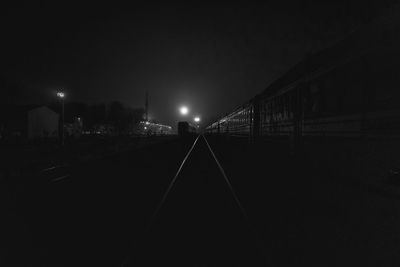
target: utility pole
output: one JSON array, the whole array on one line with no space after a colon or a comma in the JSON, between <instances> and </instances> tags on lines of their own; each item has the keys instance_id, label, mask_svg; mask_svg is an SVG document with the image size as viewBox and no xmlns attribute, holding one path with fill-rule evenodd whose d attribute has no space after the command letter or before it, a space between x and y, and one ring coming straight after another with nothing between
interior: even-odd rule
<instances>
[{"instance_id":1,"label":"utility pole","mask_svg":"<svg viewBox=\"0 0 400 267\"><path fill-rule=\"evenodd\" d=\"M65 118L64 103L64 98L62 98L62 146L64 146L65 135L65 131L64 127L65 123Z\"/></svg>"},{"instance_id":2,"label":"utility pole","mask_svg":"<svg viewBox=\"0 0 400 267\"><path fill-rule=\"evenodd\" d=\"M61 100L62 110L62 119L61 132L62 130L61 143L63 147L64 145L64 141L65 137L64 130L65 132L64 127L64 102L65 94L62 90L58 92L57 95Z\"/></svg>"},{"instance_id":3,"label":"utility pole","mask_svg":"<svg viewBox=\"0 0 400 267\"><path fill-rule=\"evenodd\" d=\"M145 121L148 121L148 91L146 91L145 102Z\"/></svg>"}]
</instances>

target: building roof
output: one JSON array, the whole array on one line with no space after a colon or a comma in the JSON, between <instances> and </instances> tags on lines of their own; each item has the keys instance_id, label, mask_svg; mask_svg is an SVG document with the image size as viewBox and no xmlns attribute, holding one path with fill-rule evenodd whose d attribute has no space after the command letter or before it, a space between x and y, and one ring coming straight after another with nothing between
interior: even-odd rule
<instances>
[{"instance_id":1,"label":"building roof","mask_svg":"<svg viewBox=\"0 0 400 267\"><path fill-rule=\"evenodd\" d=\"M295 65L289 70L269 85L260 95L267 97L276 93L277 91L303 79L319 70L327 69L351 58L359 56L366 52L379 46L385 43L400 41L400 14L399 9L395 9L389 14L382 16L359 28L335 44L329 47L307 56L306 58Z\"/></svg>"},{"instance_id":2,"label":"building roof","mask_svg":"<svg viewBox=\"0 0 400 267\"><path fill-rule=\"evenodd\" d=\"M45 105L38 105L38 106L31 108L30 108L28 112L30 112L38 110L45 110L53 113L58 114L57 112Z\"/></svg>"}]
</instances>

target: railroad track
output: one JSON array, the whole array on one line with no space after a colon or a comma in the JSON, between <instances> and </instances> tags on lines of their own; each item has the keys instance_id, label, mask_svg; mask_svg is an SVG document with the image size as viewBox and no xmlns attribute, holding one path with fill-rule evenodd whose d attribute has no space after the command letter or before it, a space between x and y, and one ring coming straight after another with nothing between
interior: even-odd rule
<instances>
[{"instance_id":1,"label":"railroad track","mask_svg":"<svg viewBox=\"0 0 400 267\"><path fill-rule=\"evenodd\" d=\"M252 245L257 246L257 251L261 251L266 252L264 243L260 238L260 236L251 221L231 182L205 136L200 133L194 141L179 166L177 171L167 187L152 215L142 234L142 241L138 243L145 243L156 235L157 241L160 237L153 232L157 232L160 225L160 216L161 221L170 216L174 220L182 221L187 215L181 214L174 218L180 212L176 212L174 204L188 202L182 205L188 205L185 209L188 214L195 214L195 210L202 206L207 208L201 208L199 217L211 217L201 219L205 221L216 220L217 226L220 222L219 221L229 222L230 219L222 217L218 219L213 215L216 211L210 211L210 214L206 211L209 206L212 210L213 201L218 202L218 198L232 198L233 200L227 201L223 200L223 203L231 203L229 207L226 205L226 209L233 213L238 213L231 218L238 218L244 221L240 227L248 228L240 231L248 233L250 237L245 237L254 240ZM200 162L190 162L194 160L202 159L204 157L208 158L203 160L208 162L210 167L216 169L211 172L206 172L206 174L212 174L207 179L218 184L214 187L225 187L226 191L222 192L220 196L210 194L209 199L202 205L203 200L199 199L195 200L193 206L189 204L193 199L189 198L176 201L176 195L183 190L192 190L193 183L196 184L195 180L202 176L188 175L188 172L193 171L193 165L197 166ZM122 266L132 266L133 257L129 256L123 261ZM226 230L233 240L235 235L242 235L230 230L230 226L226 226ZM174 242L179 243L181 237L179 233L170 240L173 247ZM206 195L207 187L203 188L200 183L200 194L197 192L192 195ZM230 252L227 248L223 248L225 254L233 258L236 256L234 252ZM265 266L267 261L265 254L260 256L263 262L260 266ZM190 231L196 231L195 228L201 227L202 223L194 223L197 225ZM179 227L173 226L169 231L173 232L177 230L179 231ZM169 200L173 194L175 199ZM211 230L210 232L216 233L219 231ZM169 236L164 230L163 235ZM214 193L218 194L217 190L213 189ZM166 214L172 210L172 215ZM188 183L186 189L183 184ZM213 239L208 241L213 244ZM168 264L167 260L163 264ZM240 236L239 240L244 239ZM188 235L194 234L189 232ZM238 229L233 227L232 229ZM170 248L166 248L168 251ZM157 257L157 255L152 256Z\"/></svg>"},{"instance_id":2,"label":"railroad track","mask_svg":"<svg viewBox=\"0 0 400 267\"><path fill-rule=\"evenodd\" d=\"M70 166L68 165L55 165L42 169L39 173L39 175L47 182L51 184L54 183L60 182L70 178L71 177L70 170Z\"/></svg>"}]
</instances>

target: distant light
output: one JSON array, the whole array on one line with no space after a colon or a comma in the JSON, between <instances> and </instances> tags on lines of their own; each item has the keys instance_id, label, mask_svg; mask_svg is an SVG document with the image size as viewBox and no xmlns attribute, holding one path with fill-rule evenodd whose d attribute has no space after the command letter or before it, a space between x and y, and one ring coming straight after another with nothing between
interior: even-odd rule
<instances>
[{"instance_id":1,"label":"distant light","mask_svg":"<svg viewBox=\"0 0 400 267\"><path fill-rule=\"evenodd\" d=\"M151 124L147 121L144 123L147 125Z\"/></svg>"},{"instance_id":2,"label":"distant light","mask_svg":"<svg viewBox=\"0 0 400 267\"><path fill-rule=\"evenodd\" d=\"M180 113L183 115L187 115L189 111L187 107L186 106L182 106L180 109Z\"/></svg>"},{"instance_id":3,"label":"distant light","mask_svg":"<svg viewBox=\"0 0 400 267\"><path fill-rule=\"evenodd\" d=\"M144 129L147 130L147 127L145 125Z\"/></svg>"},{"instance_id":4,"label":"distant light","mask_svg":"<svg viewBox=\"0 0 400 267\"><path fill-rule=\"evenodd\" d=\"M195 117L194 120L196 122L200 122L200 118L199 117Z\"/></svg>"},{"instance_id":5,"label":"distant light","mask_svg":"<svg viewBox=\"0 0 400 267\"><path fill-rule=\"evenodd\" d=\"M57 92L57 96L61 98L64 98L65 96L64 92Z\"/></svg>"}]
</instances>

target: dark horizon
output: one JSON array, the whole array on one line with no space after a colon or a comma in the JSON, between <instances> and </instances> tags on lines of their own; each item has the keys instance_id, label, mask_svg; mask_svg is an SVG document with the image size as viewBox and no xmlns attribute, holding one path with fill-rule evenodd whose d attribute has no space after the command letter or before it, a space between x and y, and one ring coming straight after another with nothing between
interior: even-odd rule
<instances>
[{"instance_id":1,"label":"dark horizon","mask_svg":"<svg viewBox=\"0 0 400 267\"><path fill-rule=\"evenodd\" d=\"M308 1L302 4L290 0L280 4L266 2L261 5L239 3L228 5L206 3L196 7L190 4L142 4L134 7L115 4L111 6L102 4L91 5L87 3L77 6L73 3L69 4L44 3L40 5L25 3L21 6L8 6L2 19L2 29L6 47L3 59L2 79L21 88L17 95L18 101L24 103L51 103L58 88L64 88L67 93L66 101L92 103L120 101L134 108L144 107L145 91L149 92L149 116L171 126L183 118L178 113L179 105L187 105L192 112L190 116L201 115L204 124L226 113L263 90L272 82L311 52L315 52L333 43L378 14L385 11L392 1L378 1L366 3L333 1L321 4L316 1Z\"/></svg>"}]
</instances>

